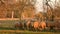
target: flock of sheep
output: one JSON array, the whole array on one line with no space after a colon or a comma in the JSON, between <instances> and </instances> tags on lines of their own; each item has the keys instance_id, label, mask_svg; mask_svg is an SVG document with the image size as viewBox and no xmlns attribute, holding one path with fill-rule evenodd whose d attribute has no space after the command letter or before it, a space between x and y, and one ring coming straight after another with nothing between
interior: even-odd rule
<instances>
[{"instance_id":1,"label":"flock of sheep","mask_svg":"<svg viewBox=\"0 0 60 34\"><path fill-rule=\"evenodd\" d=\"M19 29L28 30L37 31L50 30L60 30L59 28L60 26L59 27L60 22L56 21L58 22L49 22L36 20L35 21L33 20L28 20L26 21L26 20L15 24L15 28Z\"/></svg>"}]
</instances>

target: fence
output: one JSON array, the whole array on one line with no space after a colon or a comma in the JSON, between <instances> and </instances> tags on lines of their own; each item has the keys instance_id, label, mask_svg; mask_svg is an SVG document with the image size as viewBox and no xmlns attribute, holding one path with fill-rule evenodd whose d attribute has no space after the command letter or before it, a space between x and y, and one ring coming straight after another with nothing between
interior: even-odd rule
<instances>
[{"instance_id":1,"label":"fence","mask_svg":"<svg viewBox=\"0 0 60 34\"><path fill-rule=\"evenodd\" d=\"M16 23L20 21L18 20L0 20L0 31L1 29L5 29L8 28L6 29L12 28L10 29L14 28L15 24Z\"/></svg>"}]
</instances>

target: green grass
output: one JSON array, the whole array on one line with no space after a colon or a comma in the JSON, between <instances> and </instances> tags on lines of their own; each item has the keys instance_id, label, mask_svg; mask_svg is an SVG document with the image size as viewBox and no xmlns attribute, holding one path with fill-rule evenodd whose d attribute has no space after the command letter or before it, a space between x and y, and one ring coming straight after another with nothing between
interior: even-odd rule
<instances>
[{"instance_id":1,"label":"green grass","mask_svg":"<svg viewBox=\"0 0 60 34\"><path fill-rule=\"evenodd\" d=\"M15 30L15 28L14 27L16 22L19 22L19 20L0 20L0 30Z\"/></svg>"},{"instance_id":2,"label":"green grass","mask_svg":"<svg viewBox=\"0 0 60 34\"><path fill-rule=\"evenodd\" d=\"M14 28L14 24L17 22L20 22L17 20L0 20L0 24L1 22L0 26L0 30L17 30ZM26 31L16 32L18 31L12 32L2 32L4 31L0 32L0 34L60 34L60 32L38 32L28 31L24 30Z\"/></svg>"},{"instance_id":3,"label":"green grass","mask_svg":"<svg viewBox=\"0 0 60 34\"><path fill-rule=\"evenodd\" d=\"M12 27L10 28L14 27L16 22L19 22L19 20L0 20L0 27L7 27L9 28Z\"/></svg>"},{"instance_id":4,"label":"green grass","mask_svg":"<svg viewBox=\"0 0 60 34\"><path fill-rule=\"evenodd\" d=\"M15 30L15 28L5 28L7 27L3 28L5 27L0 27L0 30Z\"/></svg>"},{"instance_id":5,"label":"green grass","mask_svg":"<svg viewBox=\"0 0 60 34\"><path fill-rule=\"evenodd\" d=\"M28 32L24 31L26 32L6 32L2 33L4 32L0 32L0 34L60 34L59 32Z\"/></svg>"}]
</instances>

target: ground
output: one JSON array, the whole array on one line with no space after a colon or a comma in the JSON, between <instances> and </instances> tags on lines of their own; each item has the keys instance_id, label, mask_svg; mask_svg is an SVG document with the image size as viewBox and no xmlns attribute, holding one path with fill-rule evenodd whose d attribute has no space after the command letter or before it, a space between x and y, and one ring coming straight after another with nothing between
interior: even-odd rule
<instances>
[{"instance_id":1,"label":"ground","mask_svg":"<svg viewBox=\"0 0 60 34\"><path fill-rule=\"evenodd\" d=\"M14 24L19 21L15 21L15 20L4 20L4 21L3 20L0 20L0 22L1 24L0 24L0 34L60 34L60 32L47 32L45 31L45 32L36 32L36 31L33 32L33 31L27 31L27 30L17 30L14 28ZM7 29L6 27L8 27ZM13 26L11 27L11 26ZM12 27L13 27L13 28Z\"/></svg>"},{"instance_id":2,"label":"ground","mask_svg":"<svg viewBox=\"0 0 60 34\"><path fill-rule=\"evenodd\" d=\"M29 31L23 30L25 31L19 30L0 30L0 34L60 34L60 32L37 32Z\"/></svg>"}]
</instances>

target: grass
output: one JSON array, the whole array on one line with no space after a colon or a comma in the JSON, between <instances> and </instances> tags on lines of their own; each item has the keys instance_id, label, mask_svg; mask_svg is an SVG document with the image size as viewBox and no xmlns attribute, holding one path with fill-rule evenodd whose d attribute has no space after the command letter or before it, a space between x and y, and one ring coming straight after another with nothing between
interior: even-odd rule
<instances>
[{"instance_id":1,"label":"grass","mask_svg":"<svg viewBox=\"0 0 60 34\"><path fill-rule=\"evenodd\" d=\"M19 20L0 20L0 27L7 27L9 28L12 27L10 28L14 27L16 22L19 22Z\"/></svg>"},{"instance_id":2,"label":"grass","mask_svg":"<svg viewBox=\"0 0 60 34\"><path fill-rule=\"evenodd\" d=\"M14 27L16 22L19 22L19 20L0 20L0 30L15 30L15 28Z\"/></svg>"},{"instance_id":3,"label":"grass","mask_svg":"<svg viewBox=\"0 0 60 34\"><path fill-rule=\"evenodd\" d=\"M60 32L39 32L27 31L21 31L16 30L12 31L8 31L4 32L3 31L1 32L0 30L0 34L60 34Z\"/></svg>"},{"instance_id":4,"label":"grass","mask_svg":"<svg viewBox=\"0 0 60 34\"><path fill-rule=\"evenodd\" d=\"M15 28L12 28L0 27L0 30L15 30Z\"/></svg>"},{"instance_id":5,"label":"grass","mask_svg":"<svg viewBox=\"0 0 60 34\"><path fill-rule=\"evenodd\" d=\"M12 20L3 20L5 21L1 20L0 21L1 25L0 23L0 34L60 34L60 32L45 32L47 31L43 32L36 32L24 30L24 31L14 29L16 28L11 28L15 26L13 25L17 22L20 22L17 20L18 21ZM5 30L5 31L4 32L4 30ZM9 32L9 30L10 30L10 31Z\"/></svg>"}]
</instances>

